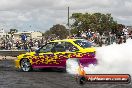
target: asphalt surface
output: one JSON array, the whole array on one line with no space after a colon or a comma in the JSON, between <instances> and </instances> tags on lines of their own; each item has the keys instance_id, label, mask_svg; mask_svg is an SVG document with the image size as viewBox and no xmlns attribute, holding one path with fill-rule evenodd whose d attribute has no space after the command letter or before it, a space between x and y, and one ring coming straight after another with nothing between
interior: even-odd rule
<instances>
[{"instance_id":1,"label":"asphalt surface","mask_svg":"<svg viewBox=\"0 0 132 88\"><path fill-rule=\"evenodd\" d=\"M36 70L32 72L22 72L18 70L17 71L14 67L14 63L13 60L0 60L0 88L132 88L132 83L128 84L100 84L102 83L98 84L90 84L86 83L86 84L82 86L76 83L78 82L75 81L75 77L73 75L69 75L68 73L60 71L61 70L46 69L40 70Z\"/></svg>"}]
</instances>

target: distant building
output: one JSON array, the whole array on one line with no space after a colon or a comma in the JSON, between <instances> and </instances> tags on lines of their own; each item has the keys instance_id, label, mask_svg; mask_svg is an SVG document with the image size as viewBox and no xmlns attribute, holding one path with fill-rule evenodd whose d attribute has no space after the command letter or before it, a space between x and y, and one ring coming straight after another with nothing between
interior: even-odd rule
<instances>
[{"instance_id":1,"label":"distant building","mask_svg":"<svg viewBox=\"0 0 132 88\"><path fill-rule=\"evenodd\" d=\"M42 39L42 33L40 32L31 32L31 36L29 36L33 39Z\"/></svg>"},{"instance_id":2,"label":"distant building","mask_svg":"<svg viewBox=\"0 0 132 88\"><path fill-rule=\"evenodd\" d=\"M13 34L13 37L14 41L21 40L21 35L24 35L22 34L26 35L27 39L27 40L34 39L42 39L42 33L40 32L31 32L33 31L29 32L24 32L26 31L22 32L18 32Z\"/></svg>"}]
</instances>

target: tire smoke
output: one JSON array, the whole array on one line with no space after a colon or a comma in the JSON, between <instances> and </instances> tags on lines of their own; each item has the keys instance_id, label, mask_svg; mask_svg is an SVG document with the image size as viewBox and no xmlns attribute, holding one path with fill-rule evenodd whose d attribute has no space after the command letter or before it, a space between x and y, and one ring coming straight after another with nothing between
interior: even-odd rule
<instances>
[{"instance_id":1,"label":"tire smoke","mask_svg":"<svg viewBox=\"0 0 132 88\"><path fill-rule=\"evenodd\" d=\"M79 65L77 61L77 59L71 58L72 59L69 58L66 62L66 71L70 74L78 74L79 72L78 71Z\"/></svg>"},{"instance_id":2,"label":"tire smoke","mask_svg":"<svg viewBox=\"0 0 132 88\"><path fill-rule=\"evenodd\" d=\"M120 44L114 44L107 46L100 47L96 48L96 56L98 63L96 66L91 64L87 67L84 67L84 69L87 74L128 74L132 75L132 68L131 70L132 64L132 40L130 39L128 39L126 43ZM73 74L74 74L74 72L72 70L74 69L74 71L76 71L75 69L77 69L78 68L78 64L74 64L77 63L75 60L74 61L70 61L67 63L72 63L73 67L68 70L68 73ZM75 73L76 74L78 72Z\"/></svg>"}]
</instances>

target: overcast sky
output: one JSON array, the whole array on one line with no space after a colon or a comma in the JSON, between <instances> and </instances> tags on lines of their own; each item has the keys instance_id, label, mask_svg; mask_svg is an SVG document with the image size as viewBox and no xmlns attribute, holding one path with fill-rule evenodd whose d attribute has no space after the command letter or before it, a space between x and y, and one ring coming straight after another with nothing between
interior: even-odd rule
<instances>
[{"instance_id":1,"label":"overcast sky","mask_svg":"<svg viewBox=\"0 0 132 88\"><path fill-rule=\"evenodd\" d=\"M86 13L84 12L92 13L96 12L107 13L111 13L114 18L114 20L118 21L118 23L121 23L127 25L132 25L132 0L0 0L0 27L6 29L4 30L8 30L11 28L16 28L22 31L27 31L27 30L31 31L31 29L34 30L39 31L43 31L47 30L51 27L56 24L61 24L66 25L67 23L67 8L69 5L70 9L70 15L74 12L79 12Z\"/></svg>"}]
</instances>

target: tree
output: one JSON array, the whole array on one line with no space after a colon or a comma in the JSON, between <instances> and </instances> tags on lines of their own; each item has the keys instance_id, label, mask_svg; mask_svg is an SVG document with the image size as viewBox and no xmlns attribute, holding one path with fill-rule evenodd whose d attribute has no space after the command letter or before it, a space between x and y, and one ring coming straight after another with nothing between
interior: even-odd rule
<instances>
[{"instance_id":1,"label":"tree","mask_svg":"<svg viewBox=\"0 0 132 88\"><path fill-rule=\"evenodd\" d=\"M10 29L10 33L12 34L18 32L18 30L16 29Z\"/></svg>"},{"instance_id":2,"label":"tree","mask_svg":"<svg viewBox=\"0 0 132 88\"><path fill-rule=\"evenodd\" d=\"M68 35L68 31L65 26L58 24L54 25L52 25L54 26L49 29L51 30L46 31L44 35L46 36L55 35L55 36L61 38L59 39L63 39L67 37Z\"/></svg>"},{"instance_id":3,"label":"tree","mask_svg":"<svg viewBox=\"0 0 132 88\"><path fill-rule=\"evenodd\" d=\"M91 29L93 31L100 31L98 32L107 31L112 31L112 29L116 29L117 27L117 22L115 21L114 20L112 16L111 15L111 14L94 13L93 14L85 13L86 14L80 13L73 13L71 17L71 18L73 21L72 27L72 31L73 33L73 29L76 33L75 29L76 31L78 27L80 31L88 31L86 30Z\"/></svg>"},{"instance_id":4,"label":"tree","mask_svg":"<svg viewBox=\"0 0 132 88\"><path fill-rule=\"evenodd\" d=\"M16 29L10 29L9 35L10 33L12 37L14 33L18 32L18 30Z\"/></svg>"}]
</instances>

